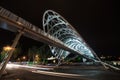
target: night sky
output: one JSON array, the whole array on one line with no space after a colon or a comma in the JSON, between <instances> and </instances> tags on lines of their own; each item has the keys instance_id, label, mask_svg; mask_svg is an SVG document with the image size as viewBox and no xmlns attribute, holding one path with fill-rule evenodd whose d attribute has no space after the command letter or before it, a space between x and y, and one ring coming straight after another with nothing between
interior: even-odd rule
<instances>
[{"instance_id":1,"label":"night sky","mask_svg":"<svg viewBox=\"0 0 120 80\"><path fill-rule=\"evenodd\" d=\"M111 0L0 0L0 6L1 6L9 10L17 15L21 17L42 29L42 18L44 11L50 9L55 11L62 15L66 20L74 26L83 38L94 51L99 55L111 55L120 56L120 37L119 33L120 33L119 29L120 23L119 1ZM14 39L15 34L14 34L11 32L5 31L1 29L0 30L0 45L5 45L10 42L9 41L7 42L4 41ZM36 42L27 38L23 38L19 41L22 43L24 43L23 45L27 46L25 47L31 46L37 44L37 45L41 45L44 43L39 43L39 44Z\"/></svg>"}]
</instances>

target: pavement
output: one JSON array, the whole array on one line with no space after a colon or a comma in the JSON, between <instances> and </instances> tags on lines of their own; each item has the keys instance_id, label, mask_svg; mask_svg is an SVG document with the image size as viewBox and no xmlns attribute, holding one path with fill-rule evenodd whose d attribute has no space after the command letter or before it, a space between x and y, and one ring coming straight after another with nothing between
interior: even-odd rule
<instances>
[{"instance_id":1,"label":"pavement","mask_svg":"<svg viewBox=\"0 0 120 80\"><path fill-rule=\"evenodd\" d=\"M39 67L19 66L15 65L17 66L11 68L7 68L7 72L8 72L5 76L4 74L0 80L120 80L120 73L118 72L106 70L95 66L67 66L53 67L53 70L52 67L49 67L40 65Z\"/></svg>"},{"instance_id":2,"label":"pavement","mask_svg":"<svg viewBox=\"0 0 120 80\"><path fill-rule=\"evenodd\" d=\"M77 76L79 77L73 77L60 75L56 76L57 75L48 75L48 72L46 76L46 74L43 74L43 72L41 73L35 73L28 70L19 69L15 69L13 70L7 70L8 72L8 74L3 76L2 77L0 80L88 80L88 79L81 77Z\"/></svg>"}]
</instances>

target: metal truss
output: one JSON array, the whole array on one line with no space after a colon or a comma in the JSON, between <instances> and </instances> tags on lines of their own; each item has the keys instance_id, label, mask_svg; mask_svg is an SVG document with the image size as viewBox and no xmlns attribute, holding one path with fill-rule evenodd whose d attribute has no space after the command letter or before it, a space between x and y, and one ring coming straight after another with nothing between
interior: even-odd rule
<instances>
[{"instance_id":1,"label":"metal truss","mask_svg":"<svg viewBox=\"0 0 120 80\"><path fill-rule=\"evenodd\" d=\"M55 12L51 10L48 10L44 13L43 18L43 27L44 31L56 38L62 41L65 45L70 47L70 48L75 50L78 51L84 55L94 58L97 55L93 55L96 53L93 53L93 52L85 42L76 30L65 20L62 16ZM60 59L64 59L70 54L71 54L70 52L63 50L62 49L51 46L50 47L51 51L56 57L56 58Z\"/></svg>"}]
</instances>

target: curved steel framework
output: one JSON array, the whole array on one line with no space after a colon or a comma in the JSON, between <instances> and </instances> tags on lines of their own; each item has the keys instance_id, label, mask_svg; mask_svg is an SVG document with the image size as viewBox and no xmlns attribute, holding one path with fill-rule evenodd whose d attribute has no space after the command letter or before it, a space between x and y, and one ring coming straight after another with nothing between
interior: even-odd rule
<instances>
[{"instance_id":1,"label":"curved steel framework","mask_svg":"<svg viewBox=\"0 0 120 80\"><path fill-rule=\"evenodd\" d=\"M43 31L39 28L32 24L20 17L1 7L0 8L0 24L1 26L1 22L5 22L0 28L7 29L11 31L15 32L19 31L19 33L16 37L11 47L14 48L17 44L18 40L19 40L21 35L23 34L35 40L40 41L46 43L50 45L57 46L55 47L50 46L52 53L59 59L63 59L67 57L67 56L72 53L69 52L76 53L74 54L76 55L80 55L85 58L92 61L99 62L106 68L108 69L107 66L110 68L117 70L120 70L119 68L113 66L101 61L97 56L93 50L88 46L82 38L77 32L65 19L55 12L51 10L49 10L44 13L43 20L43 25L44 31ZM13 48L5 57L4 59L0 65L1 68L0 73L0 77L5 69L6 65L8 62L13 52ZM6 24L6 23L10 25L8 27ZM63 48L64 50L62 50ZM66 51L64 51L65 49ZM47 32L44 32L45 31ZM47 34L48 33L50 34Z\"/></svg>"},{"instance_id":2,"label":"curved steel framework","mask_svg":"<svg viewBox=\"0 0 120 80\"><path fill-rule=\"evenodd\" d=\"M96 56L93 50L91 49L90 48L85 42L76 30L61 16L57 13L51 10L48 10L44 13L43 18L43 27L44 31L53 36L56 38L58 38L60 40L66 45L82 53L82 54L93 58L96 57ZM70 54L72 53L69 52L56 47L50 46L51 51L56 57L56 58L60 59L64 59Z\"/></svg>"}]
</instances>

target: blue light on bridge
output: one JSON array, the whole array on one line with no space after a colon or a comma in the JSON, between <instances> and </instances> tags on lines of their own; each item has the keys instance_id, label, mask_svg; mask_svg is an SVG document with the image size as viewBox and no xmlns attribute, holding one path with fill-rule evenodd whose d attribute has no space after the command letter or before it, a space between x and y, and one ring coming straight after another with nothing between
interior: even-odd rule
<instances>
[{"instance_id":1,"label":"blue light on bridge","mask_svg":"<svg viewBox=\"0 0 120 80\"><path fill-rule=\"evenodd\" d=\"M44 13L43 18L43 27L44 31L45 31L56 38L57 38L63 42L66 46L70 47L70 48L80 52L80 53L89 57L93 58L95 57L94 53L95 54L93 50L91 50L85 42L80 35L75 29L75 28L70 25L64 18L57 13L51 10L48 10ZM56 48L52 46L50 46L50 48L53 54L59 59L63 59L63 57L65 58L70 54L71 54L70 52L57 48Z\"/></svg>"}]
</instances>

